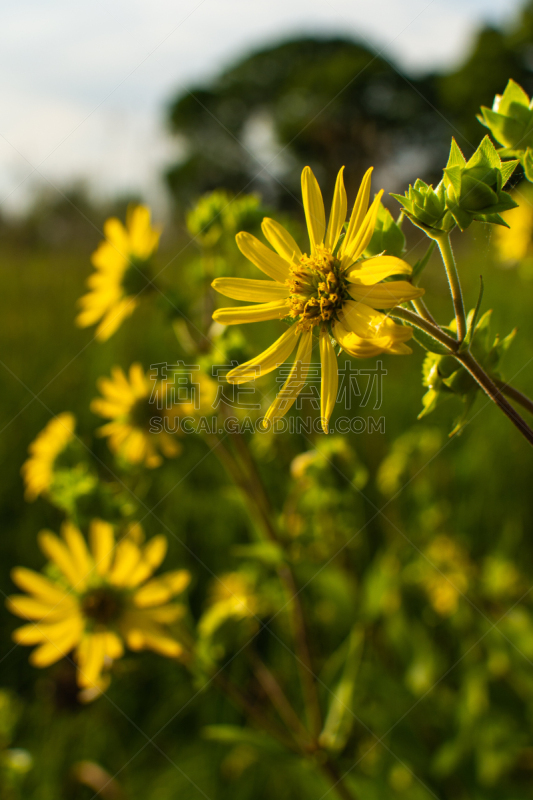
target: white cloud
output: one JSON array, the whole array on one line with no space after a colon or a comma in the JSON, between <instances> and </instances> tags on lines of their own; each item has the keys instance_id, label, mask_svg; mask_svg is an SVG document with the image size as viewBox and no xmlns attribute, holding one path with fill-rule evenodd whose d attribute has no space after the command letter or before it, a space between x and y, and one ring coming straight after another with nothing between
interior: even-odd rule
<instances>
[{"instance_id":1,"label":"white cloud","mask_svg":"<svg viewBox=\"0 0 533 800\"><path fill-rule=\"evenodd\" d=\"M2 208L18 208L26 202L38 167L43 179L59 185L84 175L101 192L121 190L155 190L155 176L169 157L170 144L163 131L164 104L179 90L203 81L249 52L279 40L308 33L353 35L412 70L443 67L459 60L473 32L482 19L504 20L519 6L518 0L307 0L182 0L179 4L172 0L79 0L75 4L68 0L27 0L4 11L0 37L0 135L0 201L8 195Z\"/></svg>"}]
</instances>

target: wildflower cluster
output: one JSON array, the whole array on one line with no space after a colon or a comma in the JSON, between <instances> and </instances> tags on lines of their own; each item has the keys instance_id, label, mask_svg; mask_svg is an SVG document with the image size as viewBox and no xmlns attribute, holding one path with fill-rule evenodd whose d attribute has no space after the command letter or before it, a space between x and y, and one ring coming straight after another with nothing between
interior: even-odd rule
<instances>
[{"instance_id":1,"label":"wildflower cluster","mask_svg":"<svg viewBox=\"0 0 533 800\"><path fill-rule=\"evenodd\" d=\"M118 661L145 649L180 664L198 688L213 682L271 738L330 777L339 775L336 760L350 742L357 670L365 647L386 639L393 650L409 638L408 593L422 596L433 625L458 615L461 595L474 583L487 602L501 590L513 594L512 581L488 563L481 577L469 554L444 529L445 508L427 491L435 528L410 562L404 553L375 549L371 568L360 582L336 566L341 551L362 559L353 519L365 516L360 494L372 476L346 435L327 435L339 402L351 412L351 398L362 394L353 376L366 375L369 386L358 406L365 407L377 380L376 410L381 404L382 363L354 368L351 361L412 354L408 341L424 348L422 418L451 396L462 401L464 412L452 427L455 434L465 426L473 404L483 391L532 445L533 432L509 400L532 412L533 402L504 380L500 361L515 337L515 330L503 338L490 332L491 310L482 310L483 287L466 315L460 273L449 238L479 223L498 226L500 243L515 260L531 257L531 218L522 215L523 240L505 239L521 211L520 192L505 190L519 163L533 182L532 110L526 94L512 81L491 110L483 108L481 120L502 146L498 151L487 135L467 161L454 139L437 188L419 179L395 197L401 207L397 220L383 204L383 190L371 197L371 167L366 171L350 210L342 166L337 175L328 216L318 181L308 165L301 172L301 191L308 243L296 221L269 217L256 194L235 198L222 189L202 197L186 216L191 250L167 292L155 260L161 234L146 206L130 206L125 225L113 217L104 225L105 238L92 255L93 269L76 323L82 328L96 325L95 340L105 342L136 312L144 298L151 299L150 313L160 314L139 349L150 362L115 365L97 380L98 396L93 398L94 430L68 410L54 416L34 439L22 469L27 501L49 501L61 515L60 535L43 529L36 538L46 561L41 572L16 566L10 576L22 593L9 596L7 608L26 622L12 633L15 643L34 647L29 663L43 669L64 658L74 667L80 702L90 702L108 691ZM376 489L390 498L421 453L433 459L442 444L440 435L421 426L418 433L407 432L380 461ZM216 575L194 541L185 543L189 513L202 513L215 528L223 502L240 525L238 543L224 538L224 569ZM143 499L156 486L156 510L179 485L193 486L195 468L216 457L222 469L209 471L202 509L183 492L183 510L167 525ZM440 325L427 305L422 279L436 245L441 255L454 309L453 322ZM320 426L297 431L309 444L304 453L289 449L291 468L286 480L278 466L287 455L276 441L276 424L306 401ZM330 621L342 619L343 641L320 665L333 695L325 701L309 640L308 605L320 639L328 640ZM278 643L296 655L298 692L284 687L267 661L268 648L254 640L273 632ZM407 669L404 682L414 694L428 691L435 672L434 657ZM428 236L428 250L415 264L406 246L405 217ZM302 603L299 596L307 587L306 569L332 563L337 572ZM256 704L225 667L243 653L241 675L262 690ZM275 468L279 507L273 507L256 458ZM269 329L263 345L239 326L267 322ZM383 621L397 613L398 627L391 633ZM239 303L217 308L217 293ZM141 524L166 528L146 538ZM185 591L193 580L195 594L189 607ZM341 354L349 379L339 381ZM250 398L250 383L257 381L259 398ZM169 301L164 315L154 298ZM437 563L437 573L428 571L424 560ZM223 739L225 734L213 726L209 735ZM355 490L348 498L341 477ZM260 427L269 431L262 437L250 435ZM169 569L160 572L169 548ZM355 604L362 609L357 621L352 617ZM274 390L274 371L282 388ZM226 491L230 480L238 492Z\"/></svg>"}]
</instances>

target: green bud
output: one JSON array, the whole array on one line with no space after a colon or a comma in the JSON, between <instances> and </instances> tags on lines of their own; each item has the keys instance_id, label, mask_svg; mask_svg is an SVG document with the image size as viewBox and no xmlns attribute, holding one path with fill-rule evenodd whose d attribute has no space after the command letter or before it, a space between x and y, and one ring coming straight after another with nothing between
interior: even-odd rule
<instances>
[{"instance_id":1,"label":"green bud","mask_svg":"<svg viewBox=\"0 0 533 800\"><path fill-rule=\"evenodd\" d=\"M490 139L486 136L468 162L467 162L453 137L448 163L444 171L443 185L446 191L445 197L446 207L461 230L467 228L474 220L488 222L508 226L499 213L516 207L517 203L502 189L518 164L518 160L503 163Z\"/></svg>"},{"instance_id":2,"label":"green bud","mask_svg":"<svg viewBox=\"0 0 533 800\"><path fill-rule=\"evenodd\" d=\"M522 155L528 148L533 147L533 103L523 89L511 79L509 81L503 95L496 95L492 109L481 106L481 114L477 117L480 122L491 131L492 136L504 147L506 156L514 155L522 159Z\"/></svg>"},{"instance_id":3,"label":"green bud","mask_svg":"<svg viewBox=\"0 0 533 800\"><path fill-rule=\"evenodd\" d=\"M414 224L425 230L429 229L437 231L449 231L454 226L454 222L447 210L446 201L445 187L442 181L435 189L418 178L413 187L411 184L405 195L391 194L403 206L404 212Z\"/></svg>"},{"instance_id":4,"label":"green bud","mask_svg":"<svg viewBox=\"0 0 533 800\"><path fill-rule=\"evenodd\" d=\"M389 210L380 203L378 211L377 220L371 240L365 251L364 255L368 258L383 254L401 258L405 250L405 237L401 228L401 222L396 222L393 218Z\"/></svg>"},{"instance_id":5,"label":"green bud","mask_svg":"<svg viewBox=\"0 0 533 800\"><path fill-rule=\"evenodd\" d=\"M463 412L456 421L452 433L457 433L466 422L468 413L481 389L467 370L452 355L427 352L423 365L423 385L429 389L422 399L423 409L419 415L419 419L430 413L445 400L453 396L459 398L463 403ZM514 338L516 331L512 331L508 336L501 340L498 334L493 340L489 331L492 311L488 311L475 323L476 310L472 309L468 316L468 322L473 328L471 343L471 350L476 359L493 378L501 378L498 368L501 358L507 350ZM452 334L457 327L454 319L447 330Z\"/></svg>"}]
</instances>

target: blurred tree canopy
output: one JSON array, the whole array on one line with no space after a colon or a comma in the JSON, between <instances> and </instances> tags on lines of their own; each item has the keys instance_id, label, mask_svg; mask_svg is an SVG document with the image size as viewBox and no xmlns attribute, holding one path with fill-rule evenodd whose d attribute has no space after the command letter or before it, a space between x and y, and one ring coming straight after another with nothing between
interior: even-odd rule
<instances>
[{"instance_id":1,"label":"blurred tree canopy","mask_svg":"<svg viewBox=\"0 0 533 800\"><path fill-rule=\"evenodd\" d=\"M481 104L491 105L495 94L502 92L510 76L531 93L533 88L533 3L528 3L508 30L486 27L479 32L462 66L446 74L432 74L422 77L409 76L387 58L348 38L315 39L307 38L286 42L251 55L222 73L212 84L182 93L170 104L168 115L169 128L183 142L185 157L167 171L168 183L178 204L222 185L235 192L259 189L268 201L287 206L292 204L289 192L280 190L280 184L299 197L299 176L303 165L310 164L328 194L340 165L345 164L348 190L352 195L369 163L386 174L390 189L419 177L438 182L452 134L467 153L474 150L484 132L475 118Z\"/></svg>"},{"instance_id":2,"label":"blurred tree canopy","mask_svg":"<svg viewBox=\"0 0 533 800\"><path fill-rule=\"evenodd\" d=\"M247 58L225 72L208 87L194 89L176 98L169 110L170 127L185 143L187 157L168 172L168 181L178 201L193 190L201 193L223 185L237 192L252 188L267 189L268 200L276 196L276 178L297 195L302 164L310 164L327 192L341 164L346 164L348 185L357 186L369 163L380 164L408 148L427 153L443 149L443 137L433 105L437 102L431 82L425 79L412 83L394 66L362 45L343 38L323 40L305 38L266 49ZM279 200L288 201L285 191Z\"/></svg>"}]
</instances>

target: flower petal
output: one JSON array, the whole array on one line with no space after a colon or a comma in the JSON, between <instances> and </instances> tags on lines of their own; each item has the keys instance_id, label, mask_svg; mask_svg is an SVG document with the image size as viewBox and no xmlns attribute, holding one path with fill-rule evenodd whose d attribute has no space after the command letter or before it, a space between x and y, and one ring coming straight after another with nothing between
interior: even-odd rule
<instances>
[{"instance_id":1,"label":"flower petal","mask_svg":"<svg viewBox=\"0 0 533 800\"><path fill-rule=\"evenodd\" d=\"M351 282L363 285L369 285L377 283L384 279L393 275L405 274L409 275L413 272L411 265L401 259L391 256L376 256L376 257L360 262L354 265L345 273L345 277Z\"/></svg>"},{"instance_id":2,"label":"flower petal","mask_svg":"<svg viewBox=\"0 0 533 800\"><path fill-rule=\"evenodd\" d=\"M212 287L221 294L232 299L248 301L259 303L276 301L289 297L289 287L275 282L237 278L217 278L212 283Z\"/></svg>"},{"instance_id":3,"label":"flower petal","mask_svg":"<svg viewBox=\"0 0 533 800\"><path fill-rule=\"evenodd\" d=\"M294 239L284 227L274 220L270 218L264 218L261 227L264 235L267 240L281 257L290 263L301 258L302 253L298 245Z\"/></svg>"},{"instance_id":4,"label":"flower petal","mask_svg":"<svg viewBox=\"0 0 533 800\"><path fill-rule=\"evenodd\" d=\"M128 539L124 538L117 545L115 551L114 563L109 573L109 581L116 586L127 586L129 576L139 563L141 556L141 552L139 548L135 543Z\"/></svg>"},{"instance_id":5,"label":"flower petal","mask_svg":"<svg viewBox=\"0 0 533 800\"><path fill-rule=\"evenodd\" d=\"M276 398L269 408L265 416L263 426L267 427L266 423L274 421L284 416L293 404L305 383L310 364L313 344L312 329L302 333L295 359L288 377Z\"/></svg>"},{"instance_id":6,"label":"flower petal","mask_svg":"<svg viewBox=\"0 0 533 800\"><path fill-rule=\"evenodd\" d=\"M280 283L285 283L289 276L289 265L286 260L266 246L250 233L245 232L241 232L236 235L236 242L239 249L244 256L269 277Z\"/></svg>"},{"instance_id":7,"label":"flower petal","mask_svg":"<svg viewBox=\"0 0 533 800\"><path fill-rule=\"evenodd\" d=\"M229 383L238 384L253 380L267 374L276 368L280 364L285 362L292 352L298 341L297 332L297 323L295 323L266 350L254 358L233 369L227 374L226 378Z\"/></svg>"},{"instance_id":8,"label":"flower petal","mask_svg":"<svg viewBox=\"0 0 533 800\"><path fill-rule=\"evenodd\" d=\"M218 322L224 325L242 324L277 319L283 319L289 315L289 309L288 300L284 300L256 305L237 307L229 307L216 310L213 314L213 319Z\"/></svg>"},{"instance_id":9,"label":"flower petal","mask_svg":"<svg viewBox=\"0 0 533 800\"><path fill-rule=\"evenodd\" d=\"M103 576L107 573L111 564L113 552L115 544L113 529L111 524L101 520L93 520L90 525L89 532L89 538L92 552L95 563L95 570L98 575Z\"/></svg>"},{"instance_id":10,"label":"flower petal","mask_svg":"<svg viewBox=\"0 0 533 800\"><path fill-rule=\"evenodd\" d=\"M41 667L45 667L54 663L66 655L77 646L80 641L83 630L83 624L81 618L77 618L69 621L65 626L63 634L46 642L32 652L29 659L30 663L34 666Z\"/></svg>"},{"instance_id":11,"label":"flower petal","mask_svg":"<svg viewBox=\"0 0 533 800\"><path fill-rule=\"evenodd\" d=\"M61 528L61 534L66 543L78 573L82 578L85 585L92 572L94 571L94 564L89 553L85 540L80 531L71 522L64 522Z\"/></svg>"},{"instance_id":12,"label":"flower petal","mask_svg":"<svg viewBox=\"0 0 533 800\"><path fill-rule=\"evenodd\" d=\"M346 269L352 262L357 260L370 242L375 227L383 190L379 191L363 220L359 229L345 245L341 262L341 268Z\"/></svg>"},{"instance_id":13,"label":"flower petal","mask_svg":"<svg viewBox=\"0 0 533 800\"><path fill-rule=\"evenodd\" d=\"M337 244L339 236L346 218L347 206L347 198L343 178L344 167L342 167L337 176L332 205L324 244L326 248L333 252Z\"/></svg>"},{"instance_id":14,"label":"flower petal","mask_svg":"<svg viewBox=\"0 0 533 800\"><path fill-rule=\"evenodd\" d=\"M12 595L6 599L6 606L10 612L24 619L33 620L45 620L52 622L63 619L66 613L72 613L72 607L63 604L51 605L24 595Z\"/></svg>"},{"instance_id":15,"label":"flower petal","mask_svg":"<svg viewBox=\"0 0 533 800\"><path fill-rule=\"evenodd\" d=\"M311 254L315 252L317 247L323 243L326 226L325 219L325 212L323 198L317 181L312 171L309 167L305 167L302 172L301 181L303 202L311 248Z\"/></svg>"},{"instance_id":16,"label":"flower petal","mask_svg":"<svg viewBox=\"0 0 533 800\"><path fill-rule=\"evenodd\" d=\"M23 590L32 594L40 600L53 605L67 601L73 603L72 597L48 579L42 575L31 570L21 567L16 567L11 572L11 576L14 583Z\"/></svg>"},{"instance_id":17,"label":"flower petal","mask_svg":"<svg viewBox=\"0 0 533 800\"><path fill-rule=\"evenodd\" d=\"M412 300L421 296L425 293L424 289L414 286L406 281L393 281L369 286L359 286L352 284L350 288L350 295L355 300L366 304L373 308L379 309L392 308L401 303Z\"/></svg>"},{"instance_id":18,"label":"flower petal","mask_svg":"<svg viewBox=\"0 0 533 800\"><path fill-rule=\"evenodd\" d=\"M106 632L87 635L81 642L77 649L77 655L78 667L77 676L79 687L90 687L94 685L98 685L99 678L104 665L106 650Z\"/></svg>"},{"instance_id":19,"label":"flower petal","mask_svg":"<svg viewBox=\"0 0 533 800\"><path fill-rule=\"evenodd\" d=\"M38 542L41 549L46 556L57 565L65 577L73 587L78 590L82 590L85 586L85 577L81 575L71 554L65 544L54 534L48 531L41 531L38 535Z\"/></svg>"},{"instance_id":20,"label":"flower petal","mask_svg":"<svg viewBox=\"0 0 533 800\"><path fill-rule=\"evenodd\" d=\"M138 608L146 608L160 605L167 602L173 596L180 593L186 588L190 581L190 573L186 570L177 570L165 574L148 582L133 595L133 603Z\"/></svg>"},{"instance_id":21,"label":"flower petal","mask_svg":"<svg viewBox=\"0 0 533 800\"><path fill-rule=\"evenodd\" d=\"M319 338L321 362L321 420L324 433L328 434L328 424L336 402L338 387L338 371L337 358L328 332L322 328Z\"/></svg>"},{"instance_id":22,"label":"flower petal","mask_svg":"<svg viewBox=\"0 0 533 800\"><path fill-rule=\"evenodd\" d=\"M352 212L345 237L341 246L339 253L339 258L343 256L348 246L358 231L367 211L370 195L371 178L373 167L370 167L365 174L361 183Z\"/></svg>"}]
</instances>

